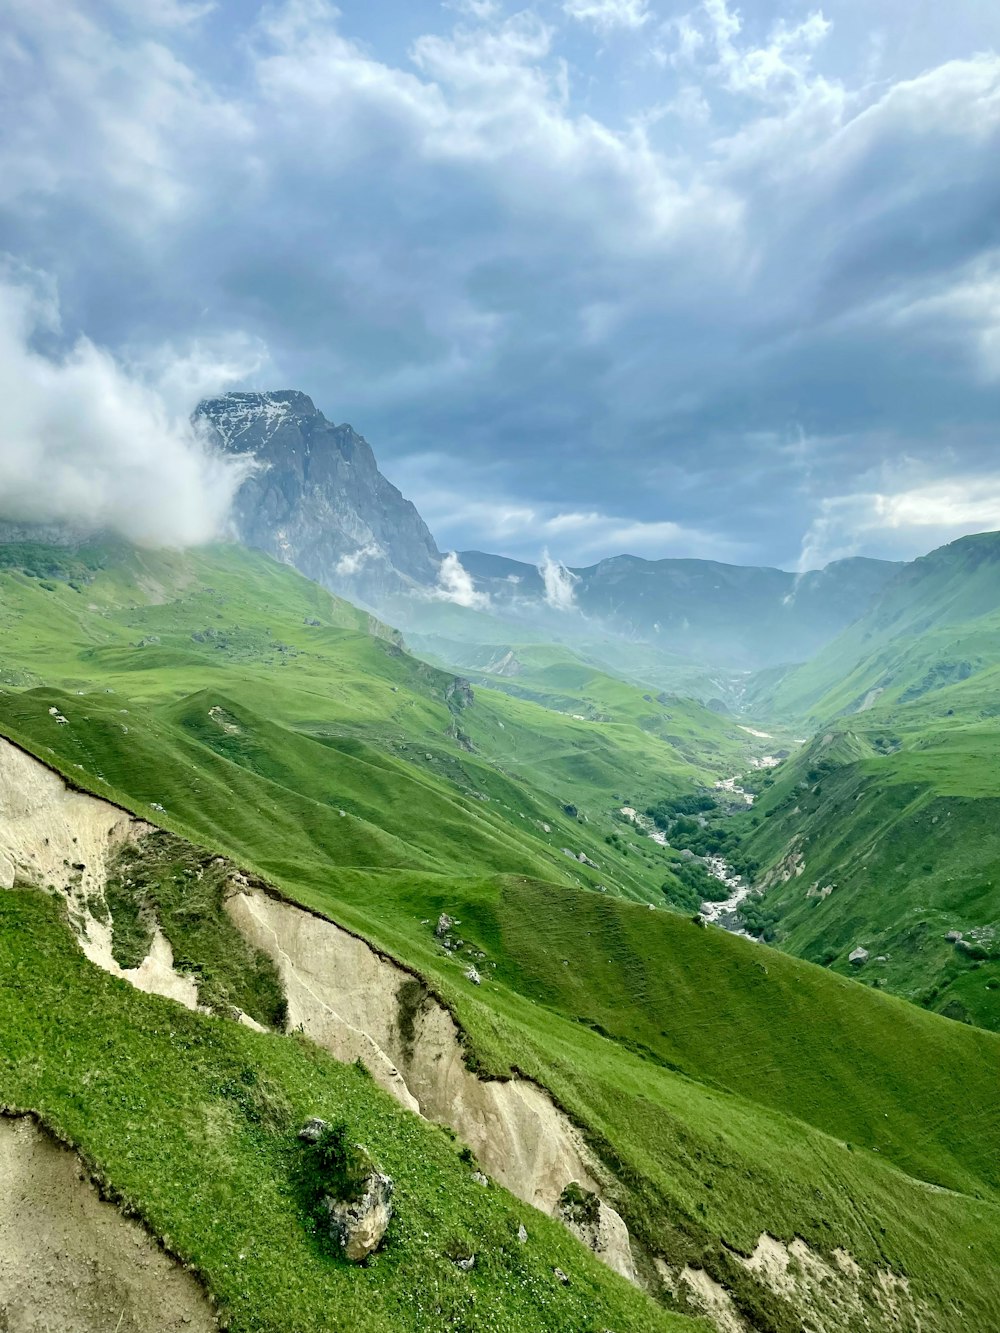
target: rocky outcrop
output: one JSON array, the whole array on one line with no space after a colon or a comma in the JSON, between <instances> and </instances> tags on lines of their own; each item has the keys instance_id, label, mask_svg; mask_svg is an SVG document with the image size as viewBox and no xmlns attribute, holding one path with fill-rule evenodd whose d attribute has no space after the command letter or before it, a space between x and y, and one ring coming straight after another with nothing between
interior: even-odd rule
<instances>
[{"instance_id":1,"label":"rocky outcrop","mask_svg":"<svg viewBox=\"0 0 1000 1333\"><path fill-rule=\"evenodd\" d=\"M374 1166L362 1145L354 1145L353 1152L364 1174L348 1192L350 1197L341 1198L329 1192L323 1194L320 1207L326 1217L330 1237L339 1252L351 1262L360 1263L369 1257L381 1244L393 1215L394 1181ZM327 1122L317 1117L309 1117L299 1132L299 1140L308 1145L320 1145L331 1129Z\"/></svg>"},{"instance_id":2,"label":"rocky outcrop","mask_svg":"<svg viewBox=\"0 0 1000 1333\"><path fill-rule=\"evenodd\" d=\"M339 1201L327 1195L324 1201L331 1238L346 1259L355 1263L361 1263L377 1250L383 1239L393 1215L392 1201L394 1186L392 1179L381 1172L373 1171L366 1177L361 1197L352 1201Z\"/></svg>"},{"instance_id":3,"label":"rocky outcrop","mask_svg":"<svg viewBox=\"0 0 1000 1333\"><path fill-rule=\"evenodd\" d=\"M559 1201L558 1216L573 1233L612 1269L634 1283L638 1280L632 1254L628 1230L619 1214L608 1206L594 1193L584 1189L575 1181L564 1189Z\"/></svg>"},{"instance_id":4,"label":"rocky outcrop","mask_svg":"<svg viewBox=\"0 0 1000 1333\"><path fill-rule=\"evenodd\" d=\"M292 390L266 393L232 393L200 403L195 416L214 446L230 453L251 455L259 464L236 495L232 516L237 535L245 544L261 549L332 590L371 602L414 585L432 586L437 580L442 557L415 507L380 473L370 446L351 426L331 424L306 395Z\"/></svg>"}]
</instances>

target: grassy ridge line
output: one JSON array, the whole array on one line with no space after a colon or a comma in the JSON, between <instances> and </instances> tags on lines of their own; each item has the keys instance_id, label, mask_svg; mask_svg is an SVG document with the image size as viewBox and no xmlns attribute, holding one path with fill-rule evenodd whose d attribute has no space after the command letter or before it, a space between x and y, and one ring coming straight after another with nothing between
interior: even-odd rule
<instances>
[{"instance_id":1,"label":"grassy ridge line","mask_svg":"<svg viewBox=\"0 0 1000 1333\"><path fill-rule=\"evenodd\" d=\"M219 1300L233 1333L324 1333L328 1330L437 1329L597 1329L685 1330L693 1322L672 1317L608 1271L560 1226L496 1188L476 1185L447 1134L405 1112L354 1066L339 1065L305 1041L262 1035L137 992L87 963L71 940L54 901L37 892L13 891L0 896L0 1010L7 1039L0 1054L0 1095L8 1107L30 1108L65 1141L71 1143L167 1246L198 1271ZM346 1119L397 1182L397 1211L387 1248L362 1269L326 1256L311 1226L307 1202L298 1190L295 1128L308 1113ZM478 1255L474 1271L462 1275L447 1253L465 1245ZM565 1288L552 1273L555 1265L571 1276ZM526 1246L516 1239L521 1221L530 1229Z\"/></svg>"},{"instance_id":2,"label":"grassy ridge line","mask_svg":"<svg viewBox=\"0 0 1000 1333\"><path fill-rule=\"evenodd\" d=\"M869 610L810 661L787 674L762 697L775 717L809 719L817 726L842 712L854 711L864 703L869 690L885 690L887 699L898 703L909 689L922 694L948 683L948 672L938 679L934 666L957 668L964 662L971 672L996 663L1000 646L1000 595L997 578L1000 567L1000 533L984 533L962 538L907 565L885 586Z\"/></svg>"}]
</instances>

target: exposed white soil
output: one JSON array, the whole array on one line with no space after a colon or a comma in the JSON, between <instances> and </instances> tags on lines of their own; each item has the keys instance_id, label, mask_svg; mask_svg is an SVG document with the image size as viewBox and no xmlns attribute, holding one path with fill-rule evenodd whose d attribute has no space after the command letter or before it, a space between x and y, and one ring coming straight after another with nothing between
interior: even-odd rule
<instances>
[{"instance_id":1,"label":"exposed white soil","mask_svg":"<svg viewBox=\"0 0 1000 1333\"><path fill-rule=\"evenodd\" d=\"M805 855L799 848L800 839L796 836L789 845L789 849L785 856L765 874L760 883L761 889L766 889L778 884L783 884L798 876L802 875L805 869Z\"/></svg>"},{"instance_id":2,"label":"exposed white soil","mask_svg":"<svg viewBox=\"0 0 1000 1333\"><path fill-rule=\"evenodd\" d=\"M739 1315L729 1293L703 1270L686 1266L680 1271L679 1280L687 1290L687 1294L698 1310L713 1322L718 1333L750 1333L745 1323Z\"/></svg>"},{"instance_id":3,"label":"exposed white soil","mask_svg":"<svg viewBox=\"0 0 1000 1333\"><path fill-rule=\"evenodd\" d=\"M139 1223L123 1216L113 1205L102 1201L88 1179L76 1154L53 1141L28 1117L0 1119L0 1327L7 1333L208 1333L218 1327L204 1293L194 1278L160 1248Z\"/></svg>"},{"instance_id":4,"label":"exposed white soil","mask_svg":"<svg viewBox=\"0 0 1000 1333\"><path fill-rule=\"evenodd\" d=\"M379 1083L409 1109L455 1130L474 1152L482 1168L516 1196L550 1214L556 1214L561 1191L572 1181L599 1194L604 1173L574 1126L542 1088L523 1078L483 1081L466 1068L460 1034L449 1011L413 975L333 923L237 880L225 908L248 942L267 953L278 967L288 1000L290 1028L298 1027L340 1060L360 1059ZM620 1216L605 1203L598 1255L623 1276L635 1277L627 1230Z\"/></svg>"},{"instance_id":5,"label":"exposed white soil","mask_svg":"<svg viewBox=\"0 0 1000 1333\"><path fill-rule=\"evenodd\" d=\"M158 927L154 929L150 952L137 968L121 969L112 956L112 920L105 907L103 920L94 915L94 904L104 902L104 889L112 857L125 842L137 840L152 831L152 826L99 798L71 789L60 775L0 737L0 887L9 888L18 882L59 892L66 898L69 918L85 956L105 970L128 981L142 991L164 995L194 1009L197 1005L197 983L175 971L170 945Z\"/></svg>"},{"instance_id":6,"label":"exposed white soil","mask_svg":"<svg viewBox=\"0 0 1000 1333\"><path fill-rule=\"evenodd\" d=\"M844 1333L846 1329L879 1333L891 1328L895 1333L919 1333L930 1326L926 1312L913 1297L906 1279L885 1269L867 1275L850 1254L841 1249L834 1250L829 1262L797 1238L788 1245L763 1232L751 1256L733 1256L769 1290L791 1303L801 1321L802 1333ZM656 1267L663 1284L674 1294L684 1294L697 1311L711 1321L719 1333L753 1333L753 1328L740 1314L728 1291L703 1270L687 1266L678 1270L657 1259Z\"/></svg>"},{"instance_id":7,"label":"exposed white soil","mask_svg":"<svg viewBox=\"0 0 1000 1333\"><path fill-rule=\"evenodd\" d=\"M247 940L268 954L279 967L288 1002L289 1021L342 1061L361 1060L373 1077L408 1109L452 1128L468 1143L485 1170L519 1198L554 1215L562 1191L571 1181L599 1194L605 1175L577 1130L540 1087L526 1079L483 1081L466 1068L459 1031L447 1009L413 975L333 923L252 887L236 873L226 909ZM103 800L71 789L62 777L0 737L0 884L22 883L63 893L80 946L91 961L143 991L160 994L196 1009L197 983L174 970L170 944L155 925L149 954L136 969L121 969L112 956L112 922L103 897L111 859L124 842L144 837L153 827ZM635 1273L625 1221L604 1203L598 1253L615 1271L634 1279Z\"/></svg>"},{"instance_id":8,"label":"exposed white soil","mask_svg":"<svg viewBox=\"0 0 1000 1333\"><path fill-rule=\"evenodd\" d=\"M877 1270L874 1276L866 1275L848 1252L837 1249L831 1263L813 1251L803 1240L796 1238L788 1245L765 1233L760 1236L754 1252L749 1258L737 1257L744 1266L773 1291L789 1300L802 1315L804 1333L839 1333L846 1328L878 1330L891 1328L899 1333L918 1333L928 1325L928 1313L913 1296L907 1279L886 1269Z\"/></svg>"}]
</instances>

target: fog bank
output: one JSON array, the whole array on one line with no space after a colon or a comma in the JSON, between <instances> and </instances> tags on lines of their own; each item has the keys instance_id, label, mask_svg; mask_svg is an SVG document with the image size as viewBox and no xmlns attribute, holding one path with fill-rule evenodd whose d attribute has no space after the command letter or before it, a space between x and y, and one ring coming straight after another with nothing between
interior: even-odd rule
<instances>
[{"instance_id":1,"label":"fog bank","mask_svg":"<svg viewBox=\"0 0 1000 1333\"><path fill-rule=\"evenodd\" d=\"M107 352L81 336L69 350L51 354L41 349L58 331L58 306L34 275L21 279L0 273L0 401L4 406L0 437L0 518L17 523L64 524L83 531L108 530L137 543L153 546L189 546L223 535L232 499L252 462L215 456L197 435L186 415L195 402L178 411L147 378L129 370Z\"/></svg>"}]
</instances>

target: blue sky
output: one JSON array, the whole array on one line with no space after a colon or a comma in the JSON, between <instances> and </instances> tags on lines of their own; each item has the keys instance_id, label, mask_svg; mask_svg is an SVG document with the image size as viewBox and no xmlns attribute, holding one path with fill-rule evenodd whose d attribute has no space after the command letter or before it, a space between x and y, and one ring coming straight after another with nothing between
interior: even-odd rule
<instances>
[{"instance_id":1,"label":"blue sky","mask_svg":"<svg viewBox=\"0 0 1000 1333\"><path fill-rule=\"evenodd\" d=\"M349 3L199 3L194 0L0 0L4 140L0 146L0 235L11 398L29 365L72 371L77 398L85 362L171 414L218 387L300 387L335 421L349 421L370 439L386 473L416 502L443 547L478 546L532 559L545 548L572 564L624 551L808 567L848 553L910 556L963 532L1000 526L1000 13L995 1L835 0L820 7L783 0L576 0ZM148 462L177 456L153 430Z\"/></svg>"}]
</instances>

